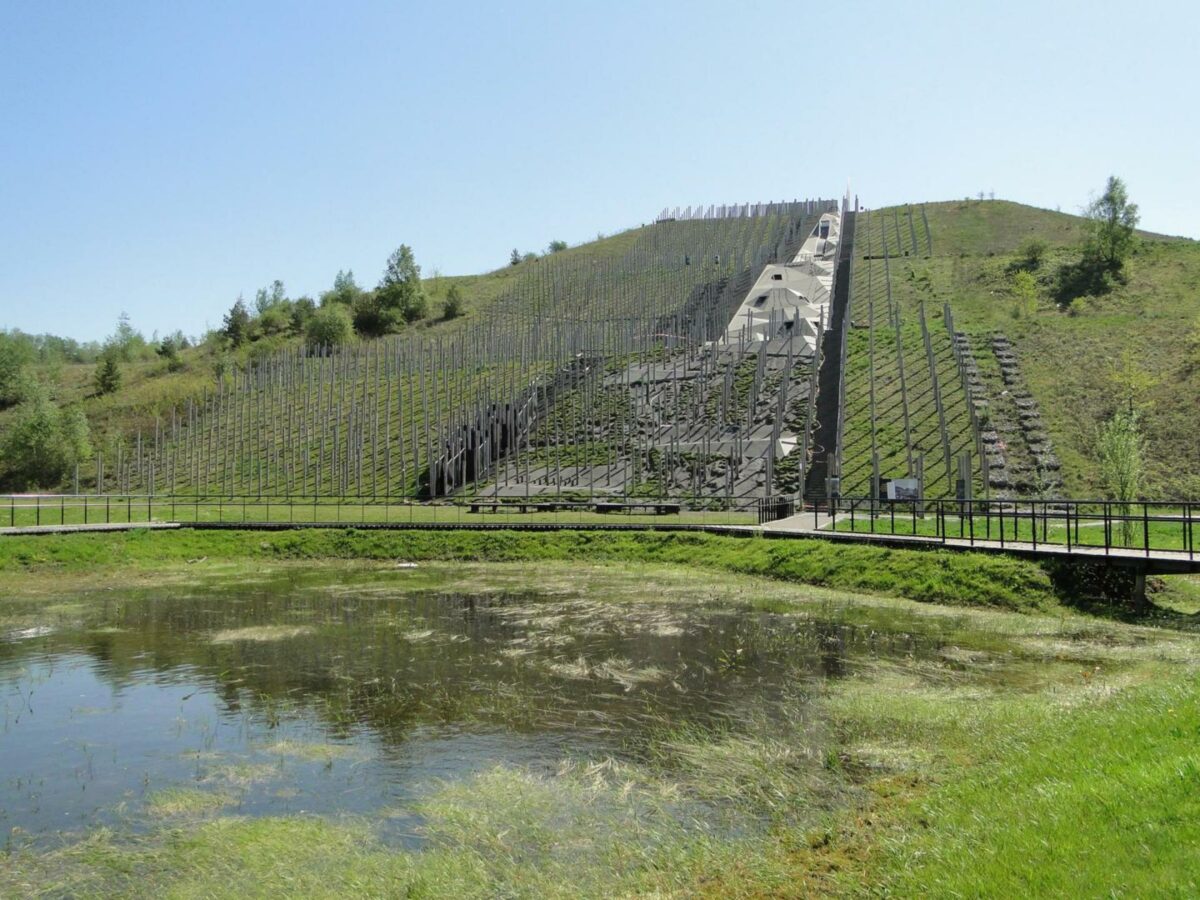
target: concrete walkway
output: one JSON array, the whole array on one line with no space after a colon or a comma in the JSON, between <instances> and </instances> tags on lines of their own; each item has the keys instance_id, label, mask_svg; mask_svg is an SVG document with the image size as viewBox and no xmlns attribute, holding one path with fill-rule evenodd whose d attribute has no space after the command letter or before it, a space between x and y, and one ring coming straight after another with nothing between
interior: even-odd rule
<instances>
[{"instance_id":1,"label":"concrete walkway","mask_svg":"<svg viewBox=\"0 0 1200 900\"><path fill-rule=\"evenodd\" d=\"M0 527L0 535L34 535L103 532L115 532L141 529L160 530L171 530L183 527L183 523L173 522L163 522L135 523L96 523L86 524Z\"/></svg>"}]
</instances>

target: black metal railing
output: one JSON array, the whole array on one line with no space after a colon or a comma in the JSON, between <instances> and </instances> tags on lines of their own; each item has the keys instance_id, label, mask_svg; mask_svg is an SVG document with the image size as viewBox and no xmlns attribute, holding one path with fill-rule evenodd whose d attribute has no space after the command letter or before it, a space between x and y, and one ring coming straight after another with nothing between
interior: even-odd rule
<instances>
[{"instance_id":1,"label":"black metal railing","mask_svg":"<svg viewBox=\"0 0 1200 900\"><path fill-rule=\"evenodd\" d=\"M697 503L695 497L618 497L583 499L578 496L470 497L430 503L409 497L243 496L114 494L105 495L25 494L0 496L0 528L85 525L244 524L250 525L361 524L377 525L428 524L500 524L753 525L763 520L762 502L758 497Z\"/></svg>"},{"instance_id":2,"label":"black metal railing","mask_svg":"<svg viewBox=\"0 0 1200 900\"><path fill-rule=\"evenodd\" d=\"M1200 503L1189 501L1029 500L886 500L867 498L842 498L808 505L803 513L805 527L830 532L919 538L944 544L991 545L1026 548L1057 547L1089 554L1135 551L1148 556L1155 553L1177 553L1196 558L1196 526L1200 518Z\"/></svg>"},{"instance_id":3,"label":"black metal railing","mask_svg":"<svg viewBox=\"0 0 1200 900\"><path fill-rule=\"evenodd\" d=\"M577 496L486 497L456 498L453 502L429 503L406 497L353 498L282 496L109 495L25 494L0 496L0 528L110 524L372 524L502 524L761 525L794 517L796 530L909 538L949 545L1026 548L1057 547L1088 554L1173 553L1195 560L1200 502L1075 500L888 500L865 498L842 498L805 504L792 495L697 503L695 497L618 497L582 499Z\"/></svg>"}]
</instances>

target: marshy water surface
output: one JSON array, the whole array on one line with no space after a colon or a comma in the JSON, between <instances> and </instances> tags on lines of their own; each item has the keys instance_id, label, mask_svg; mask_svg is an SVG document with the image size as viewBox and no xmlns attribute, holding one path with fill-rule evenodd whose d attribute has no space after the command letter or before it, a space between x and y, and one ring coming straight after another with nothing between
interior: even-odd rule
<instances>
[{"instance_id":1,"label":"marshy water surface","mask_svg":"<svg viewBox=\"0 0 1200 900\"><path fill-rule=\"evenodd\" d=\"M11 842L36 843L100 825L137 830L172 815L367 815L389 843L419 847L425 839L423 801L500 769L536 778L563 774L652 771L658 780L678 775L673 791L655 791L675 816L698 828L746 828L746 821L725 816L721 793L706 775L739 774L719 759L699 758L715 737L724 743L742 764L768 740L781 763L810 788L815 808L833 803L837 790L822 780L827 742L810 698L826 679L840 677L864 660L910 659L936 654L944 641L901 620L894 628L850 623L837 613L800 616L672 602L614 603L604 590L441 589L423 573L308 569L257 580L218 578L187 586L80 593L0 632L0 823Z\"/></svg>"},{"instance_id":2,"label":"marshy water surface","mask_svg":"<svg viewBox=\"0 0 1200 900\"><path fill-rule=\"evenodd\" d=\"M1044 755L1058 745L1062 721L1140 684L1175 683L1198 658L1195 637L1107 623L1066 613L1039 616L926 606L666 565L275 562L260 566L200 559L186 565L54 576L47 570L12 577L0 590L0 896L587 896L738 893L738 883L772 894L806 885L835 886L845 860L835 846L829 866L804 867L844 828L899 790L910 796L993 756L1014 765L1006 749L1041 740ZM1167 719L1182 708L1169 687L1160 701ZM991 797L983 787L968 809Z\"/></svg>"}]
</instances>

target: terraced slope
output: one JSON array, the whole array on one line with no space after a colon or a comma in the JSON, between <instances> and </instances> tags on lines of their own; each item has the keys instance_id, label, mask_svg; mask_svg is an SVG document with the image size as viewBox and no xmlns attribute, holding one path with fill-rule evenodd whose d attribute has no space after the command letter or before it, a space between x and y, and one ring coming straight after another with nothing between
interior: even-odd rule
<instances>
[{"instance_id":1,"label":"terraced slope","mask_svg":"<svg viewBox=\"0 0 1200 900\"><path fill-rule=\"evenodd\" d=\"M871 450L870 393L873 382L876 396L875 444L884 476L907 467L893 317L899 315L911 416L911 441L926 451L926 475L936 474L929 458L940 456L927 402L932 389L917 322L924 304L945 402L951 451L971 449L970 414L941 315L947 303L963 349L975 365L978 397L982 402L981 444L991 464L991 496L1098 496L1101 492L1094 446L1096 429L1120 403L1132 400L1141 412L1147 443L1146 495L1151 498L1200 498L1200 454L1196 414L1200 379L1200 243L1143 232L1125 279L1103 295L1079 298L1066 308L1055 302L1059 268L1077 259L1085 234L1081 218L1003 201L929 203L922 208L930 226L931 244L913 251L904 207L871 212L870 239L861 217L853 284L854 327L849 336L844 493L864 494L869 482ZM1020 300L1015 274L1023 268L1034 274L1034 306ZM1046 244L1034 266L1022 246L1033 237ZM973 450L977 495L983 489L979 448ZM870 352L874 323L875 377L872 382ZM930 482L932 497L946 488Z\"/></svg>"},{"instance_id":2,"label":"terraced slope","mask_svg":"<svg viewBox=\"0 0 1200 900\"><path fill-rule=\"evenodd\" d=\"M480 448L455 444L464 422L476 423L489 437L488 453L495 456L514 450L560 396L611 366L652 362L672 346L700 344L723 331L756 269L795 250L830 203L814 201L746 208L726 217L665 222L637 230L613 252L590 257L577 251L557 254L527 265L489 305L487 314L442 330L437 336L407 335L316 355L294 348L273 355L171 410L98 463L94 477L108 490L218 494L419 495L448 491L477 476L476 465L464 466L464 453L477 460ZM586 446L586 435L576 430L556 434L558 444Z\"/></svg>"},{"instance_id":3,"label":"terraced slope","mask_svg":"<svg viewBox=\"0 0 1200 900\"><path fill-rule=\"evenodd\" d=\"M954 496L961 452L976 452L977 443L972 428L963 378L959 370L951 338L940 310L902 309L895 299L893 270L899 260L920 258L929 252L930 242L920 209L908 208L859 213L857 246L851 274L851 329L848 333L842 465L842 494L850 498L870 495L876 457L880 479L914 477L923 465L926 497ZM976 453L975 478L981 482L981 467Z\"/></svg>"}]
</instances>

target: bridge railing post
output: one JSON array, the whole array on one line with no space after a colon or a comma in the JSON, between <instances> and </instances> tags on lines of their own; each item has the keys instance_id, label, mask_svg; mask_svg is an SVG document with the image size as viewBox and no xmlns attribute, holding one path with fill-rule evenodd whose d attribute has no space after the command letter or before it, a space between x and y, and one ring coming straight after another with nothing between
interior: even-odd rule
<instances>
[{"instance_id":1,"label":"bridge railing post","mask_svg":"<svg viewBox=\"0 0 1200 900\"><path fill-rule=\"evenodd\" d=\"M1149 557L1150 553L1149 511L1147 502L1143 502L1143 524L1144 552L1146 557Z\"/></svg>"},{"instance_id":2,"label":"bridge railing post","mask_svg":"<svg viewBox=\"0 0 1200 900\"><path fill-rule=\"evenodd\" d=\"M1184 528L1183 547L1188 553L1190 559L1194 559L1194 548L1192 538L1192 528L1191 505L1190 503L1185 502L1183 508L1183 522Z\"/></svg>"}]
</instances>

